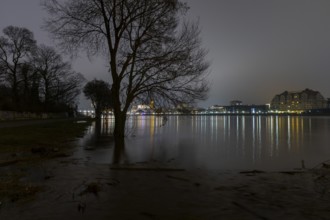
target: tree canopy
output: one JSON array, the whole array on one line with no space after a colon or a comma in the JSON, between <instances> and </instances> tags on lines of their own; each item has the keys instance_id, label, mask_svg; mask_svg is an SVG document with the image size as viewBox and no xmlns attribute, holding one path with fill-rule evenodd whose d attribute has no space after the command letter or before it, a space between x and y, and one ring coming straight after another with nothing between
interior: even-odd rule
<instances>
[{"instance_id":1,"label":"tree canopy","mask_svg":"<svg viewBox=\"0 0 330 220\"><path fill-rule=\"evenodd\" d=\"M28 111L31 112L55 112L66 111L73 108L76 104L76 99L80 92L80 88L84 78L81 74L73 71L70 64L62 60L62 57L54 48L43 45L38 46L34 39L33 34L29 29L19 27L9 26L3 29L4 36L0 36L0 86L1 90L0 99L0 110Z\"/></svg>"},{"instance_id":2,"label":"tree canopy","mask_svg":"<svg viewBox=\"0 0 330 220\"><path fill-rule=\"evenodd\" d=\"M17 108L19 100L19 85L22 79L20 79L19 75L19 71L28 71L22 68L27 67L25 64L31 56L36 47L36 42L34 39L33 33L29 30L25 28L16 27L12 26L9 26L3 29L4 36L0 36L0 65L3 72L2 76L3 76L6 83L9 84L12 90L12 98Z\"/></svg>"},{"instance_id":3,"label":"tree canopy","mask_svg":"<svg viewBox=\"0 0 330 220\"><path fill-rule=\"evenodd\" d=\"M111 85L106 82L99 80L94 79L86 84L83 90L85 96L89 99L90 99L95 110L95 116L98 120L99 119L103 111L107 109L112 108Z\"/></svg>"},{"instance_id":4,"label":"tree canopy","mask_svg":"<svg viewBox=\"0 0 330 220\"><path fill-rule=\"evenodd\" d=\"M124 136L124 131L127 111L134 101L140 101L153 100L156 105L176 105L180 103L192 103L197 100L206 98L208 90L206 79L206 71L209 65L205 60L206 52L201 46L201 41L199 35L200 31L197 23L182 22L182 17L188 9L187 5L177 0L70 0L62 1L53 0L42 2L49 15L45 28L52 33L63 49L75 53L81 50L87 51L89 55L102 54L108 59L112 81L112 88L115 119L115 135Z\"/></svg>"}]
</instances>

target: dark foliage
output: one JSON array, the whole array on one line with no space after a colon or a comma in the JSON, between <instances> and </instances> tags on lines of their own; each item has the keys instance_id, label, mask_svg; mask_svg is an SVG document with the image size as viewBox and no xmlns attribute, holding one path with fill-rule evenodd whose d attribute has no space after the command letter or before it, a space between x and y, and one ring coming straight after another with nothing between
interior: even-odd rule
<instances>
[{"instance_id":1,"label":"dark foliage","mask_svg":"<svg viewBox=\"0 0 330 220\"><path fill-rule=\"evenodd\" d=\"M72 71L70 64L63 61L61 57L53 48L42 45L38 47L33 37L33 33L25 28L9 26L3 30L4 36L0 36L0 110L39 112L69 112L76 107L75 99L79 95L81 85L84 80L81 74Z\"/></svg>"},{"instance_id":2,"label":"dark foliage","mask_svg":"<svg viewBox=\"0 0 330 220\"><path fill-rule=\"evenodd\" d=\"M101 80L98 80L94 79L86 84L83 90L85 96L89 99L90 99L95 110L95 114L96 118L100 118L101 115L103 110L109 109L113 107L112 99L111 86L107 83Z\"/></svg>"}]
</instances>

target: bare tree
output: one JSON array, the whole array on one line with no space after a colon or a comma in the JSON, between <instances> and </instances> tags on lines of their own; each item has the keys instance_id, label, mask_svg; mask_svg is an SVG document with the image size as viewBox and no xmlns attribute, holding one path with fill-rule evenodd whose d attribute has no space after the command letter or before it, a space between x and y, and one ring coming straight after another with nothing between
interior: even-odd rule
<instances>
[{"instance_id":1,"label":"bare tree","mask_svg":"<svg viewBox=\"0 0 330 220\"><path fill-rule=\"evenodd\" d=\"M12 94L15 105L19 105L19 84L23 81L19 76L19 72L24 64L27 60L35 48L36 46L36 42L34 39L32 32L25 28L16 27L12 26L9 26L3 29L4 36L0 36L0 65L5 79L9 84L12 90Z\"/></svg>"},{"instance_id":2,"label":"bare tree","mask_svg":"<svg viewBox=\"0 0 330 220\"><path fill-rule=\"evenodd\" d=\"M83 91L86 97L91 100L93 106L95 110L95 115L96 119L100 119L102 112L108 108L112 107L111 86L107 83L101 80L98 80L94 79L86 84Z\"/></svg>"},{"instance_id":3,"label":"bare tree","mask_svg":"<svg viewBox=\"0 0 330 220\"><path fill-rule=\"evenodd\" d=\"M156 104L163 103L171 104L184 103L191 103L196 100L205 98L208 90L205 76L208 64L205 60L206 52L201 47L198 25L180 22L181 15L185 13L188 9L187 5L177 0L68 0L64 1L49 0L42 2L49 15L45 28L50 31L64 49L70 52L76 52L81 49L86 50L90 56L101 52L108 59L112 81L112 87L115 121L115 136L124 136L126 117L127 111L134 100L141 100L152 99Z\"/></svg>"},{"instance_id":4,"label":"bare tree","mask_svg":"<svg viewBox=\"0 0 330 220\"><path fill-rule=\"evenodd\" d=\"M32 62L35 70L39 77L39 92L41 100L44 105L44 110L51 111L57 104L71 105L74 103L74 99L79 95L81 85L85 78L80 74L72 71L71 65L67 62L63 61L61 56L56 52L54 48L43 45L40 45L36 50L34 54Z\"/></svg>"},{"instance_id":5,"label":"bare tree","mask_svg":"<svg viewBox=\"0 0 330 220\"><path fill-rule=\"evenodd\" d=\"M18 73L19 78L21 82L19 86L20 107L19 108L24 111L35 112L40 112L41 110L40 105L39 92L40 78L33 65L34 64L29 61L24 63L20 66Z\"/></svg>"}]
</instances>

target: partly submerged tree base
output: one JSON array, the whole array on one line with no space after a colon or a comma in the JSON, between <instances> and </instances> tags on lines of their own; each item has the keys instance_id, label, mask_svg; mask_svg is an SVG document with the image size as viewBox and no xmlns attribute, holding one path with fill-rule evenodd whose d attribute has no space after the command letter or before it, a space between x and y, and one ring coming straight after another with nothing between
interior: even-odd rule
<instances>
[{"instance_id":1,"label":"partly submerged tree base","mask_svg":"<svg viewBox=\"0 0 330 220\"><path fill-rule=\"evenodd\" d=\"M127 117L126 112L119 111L121 112L117 113L115 111L115 123L114 134L115 138L124 138L125 136L126 119Z\"/></svg>"}]
</instances>

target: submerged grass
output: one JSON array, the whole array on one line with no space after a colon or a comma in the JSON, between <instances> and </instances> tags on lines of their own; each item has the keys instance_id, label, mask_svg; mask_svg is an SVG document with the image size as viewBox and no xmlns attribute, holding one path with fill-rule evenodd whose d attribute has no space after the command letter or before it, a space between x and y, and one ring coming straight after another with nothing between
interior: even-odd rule
<instances>
[{"instance_id":1,"label":"submerged grass","mask_svg":"<svg viewBox=\"0 0 330 220\"><path fill-rule=\"evenodd\" d=\"M85 123L78 123L74 120L62 120L60 121L51 121L47 123L16 127L0 128L0 202L4 200L14 202L18 200L29 198L39 191L40 191L42 187L35 183L31 184L26 177L29 175L25 170L30 167L36 166L48 160L66 155L73 149L75 141L76 140L84 135L87 128L91 123L91 120L86 120Z\"/></svg>"},{"instance_id":2,"label":"submerged grass","mask_svg":"<svg viewBox=\"0 0 330 220\"><path fill-rule=\"evenodd\" d=\"M16 127L0 128L0 153L14 153L20 151L29 151L33 148L43 147L48 148L50 147L63 148L70 146L71 142L84 135L85 130L90 123L90 121L86 121L86 123L76 123L76 121L70 120L66 121L51 122L44 124L39 124L26 126Z\"/></svg>"}]
</instances>

